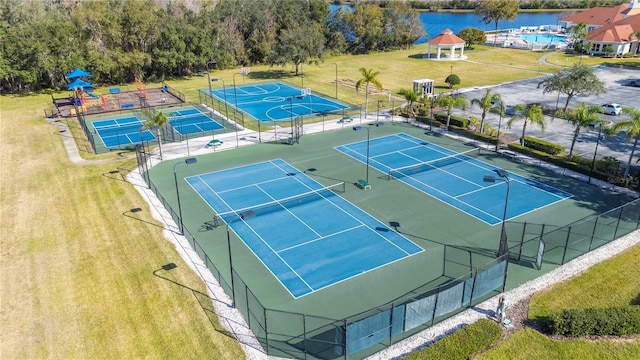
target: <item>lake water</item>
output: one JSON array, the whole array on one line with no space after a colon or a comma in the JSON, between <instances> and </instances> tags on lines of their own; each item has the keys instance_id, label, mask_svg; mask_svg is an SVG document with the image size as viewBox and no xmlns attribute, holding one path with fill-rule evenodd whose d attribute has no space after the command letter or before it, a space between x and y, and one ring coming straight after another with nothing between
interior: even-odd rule
<instances>
[{"instance_id":1,"label":"lake water","mask_svg":"<svg viewBox=\"0 0 640 360\"><path fill-rule=\"evenodd\" d=\"M486 24L480 21L480 17L472 13L443 13L421 12L420 19L428 35L428 36L417 40L415 44L425 43L430 39L438 35L446 28L452 30L455 34L459 33L462 29L470 27L477 28L484 31L491 31L495 30L495 23ZM567 12L538 12L534 13L519 13L515 21L499 21L499 30L516 28L518 29L522 26L557 25L558 20L571 14Z\"/></svg>"},{"instance_id":2,"label":"lake water","mask_svg":"<svg viewBox=\"0 0 640 360\"><path fill-rule=\"evenodd\" d=\"M470 27L477 28L484 31L491 31L495 30L495 24L492 23L488 24L481 22L479 17L472 13L427 12L420 12L420 19L428 35L429 36L417 39L416 44L421 44L438 35L445 29L451 29L456 35L462 29ZM558 20L572 14L571 12L540 12L528 13L519 13L515 21L500 21L498 25L500 30L514 28L519 28L523 26L557 25ZM329 5L332 12L340 7L336 5Z\"/></svg>"}]
</instances>

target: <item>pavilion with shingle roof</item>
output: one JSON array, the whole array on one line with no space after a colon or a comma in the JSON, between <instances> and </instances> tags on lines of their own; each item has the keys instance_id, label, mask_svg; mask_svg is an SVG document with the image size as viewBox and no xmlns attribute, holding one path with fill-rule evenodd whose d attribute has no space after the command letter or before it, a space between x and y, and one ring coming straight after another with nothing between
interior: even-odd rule
<instances>
[{"instance_id":1,"label":"pavilion with shingle roof","mask_svg":"<svg viewBox=\"0 0 640 360\"><path fill-rule=\"evenodd\" d=\"M428 53L431 58L431 47L434 46L438 49L435 57L436 60L440 60L443 56L448 60L452 60L465 59L464 52L465 40L457 36L449 29L444 29L441 34L428 41ZM443 48L445 50L449 50L448 55L442 53ZM460 49L459 55L456 54L456 49Z\"/></svg>"}]
</instances>

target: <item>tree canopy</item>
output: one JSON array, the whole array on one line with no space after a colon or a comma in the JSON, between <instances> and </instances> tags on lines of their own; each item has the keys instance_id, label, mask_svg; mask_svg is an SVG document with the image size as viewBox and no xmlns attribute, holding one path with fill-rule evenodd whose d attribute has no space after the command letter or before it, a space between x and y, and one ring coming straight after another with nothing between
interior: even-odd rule
<instances>
[{"instance_id":1,"label":"tree canopy","mask_svg":"<svg viewBox=\"0 0 640 360\"><path fill-rule=\"evenodd\" d=\"M543 93L557 92L566 94L567 98L564 106L563 111L567 110L570 100L576 95L580 93L584 95L599 95L606 92L605 83L596 76L593 69L585 64L577 63L570 67L559 71L543 80L538 83L538 88L543 87Z\"/></svg>"},{"instance_id":2,"label":"tree canopy","mask_svg":"<svg viewBox=\"0 0 640 360\"><path fill-rule=\"evenodd\" d=\"M498 32L499 22L503 20L510 21L516 19L519 8L519 4L517 0L481 0L475 10L475 14L481 17L481 21L487 24L494 23L496 32Z\"/></svg>"},{"instance_id":3,"label":"tree canopy","mask_svg":"<svg viewBox=\"0 0 640 360\"><path fill-rule=\"evenodd\" d=\"M359 3L350 11L337 11L332 15L326 0L267 0L183 1L143 0L67 1L54 0L23 1L0 0L0 47L0 88L4 92L20 92L45 89L65 89L67 81L64 75L77 66L92 72L92 82L102 84L118 84L132 82L135 76L148 82L191 75L211 68L208 64L214 63L218 69L263 64L278 66L294 65L298 73L300 64L321 62L327 53L365 53L396 48L409 48L425 33L417 11L401 1L382 6Z\"/></svg>"}]
</instances>

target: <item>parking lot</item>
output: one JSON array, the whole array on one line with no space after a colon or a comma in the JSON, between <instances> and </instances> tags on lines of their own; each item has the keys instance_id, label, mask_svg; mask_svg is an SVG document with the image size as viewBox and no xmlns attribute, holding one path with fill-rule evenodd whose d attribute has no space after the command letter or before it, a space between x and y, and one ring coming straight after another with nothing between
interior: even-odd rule
<instances>
[{"instance_id":1,"label":"parking lot","mask_svg":"<svg viewBox=\"0 0 640 360\"><path fill-rule=\"evenodd\" d=\"M529 104L536 103L546 108L563 108L566 101L566 95L555 93L543 94L542 88L538 88L538 84L548 74L543 74L529 79L492 86L461 89L459 90L468 100L479 99L485 94L487 88L492 88L501 95L508 109L507 116L502 122L501 127L502 132L514 138L519 138L522 133L522 121L515 122L510 130L506 128L506 123L513 114L513 107L517 104ZM640 71L615 67L597 67L594 72L605 84L607 92L599 96L592 95L588 96L577 95L569 102L569 108L576 106L580 103L601 105L607 103L617 103L624 107L638 107L640 103L640 87L625 86L632 80L640 80ZM569 150L575 127L566 121L545 116L546 128L544 132L536 125L527 125L526 135L534 137L565 146ZM613 156L623 162L627 163L632 147L632 143L626 142L624 133L620 133L615 136L601 140L598 146L598 157ZM592 157L595 149L599 128L582 128L573 152L587 158ZM472 106L465 111L455 110L456 115L467 117L474 115L480 120L481 112L478 106ZM498 129L499 117L493 113L487 115L485 121L489 123L493 129ZM624 113L617 116L606 115L602 114L601 117L605 122L616 123L625 118Z\"/></svg>"}]
</instances>

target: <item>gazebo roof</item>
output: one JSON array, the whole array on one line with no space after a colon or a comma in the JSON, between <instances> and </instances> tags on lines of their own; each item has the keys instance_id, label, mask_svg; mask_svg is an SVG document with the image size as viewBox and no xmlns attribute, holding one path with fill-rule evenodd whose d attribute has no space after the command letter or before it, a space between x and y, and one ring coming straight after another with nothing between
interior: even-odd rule
<instances>
[{"instance_id":1,"label":"gazebo roof","mask_svg":"<svg viewBox=\"0 0 640 360\"><path fill-rule=\"evenodd\" d=\"M428 41L428 44L433 45L456 45L460 44L464 45L466 43L465 40L455 35L451 30L447 28L447 29L443 30L441 34L435 37Z\"/></svg>"}]
</instances>

